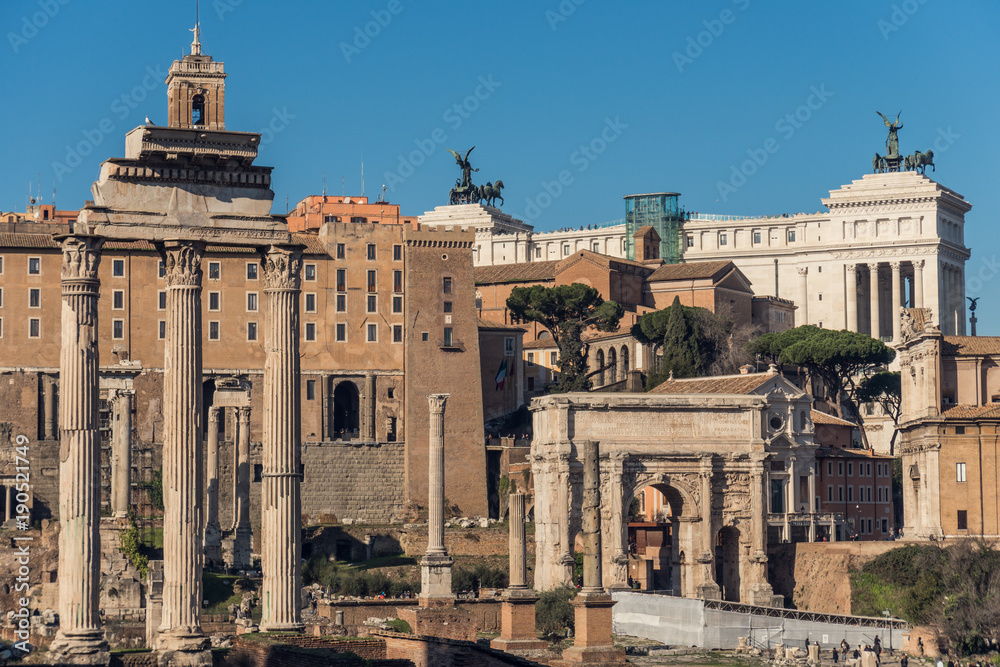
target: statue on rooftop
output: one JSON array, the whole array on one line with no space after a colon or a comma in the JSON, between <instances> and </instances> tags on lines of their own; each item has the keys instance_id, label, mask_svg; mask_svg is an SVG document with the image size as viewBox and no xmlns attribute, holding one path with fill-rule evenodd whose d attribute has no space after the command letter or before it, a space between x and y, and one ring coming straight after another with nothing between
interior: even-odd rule
<instances>
[{"instance_id":1,"label":"statue on rooftop","mask_svg":"<svg viewBox=\"0 0 1000 667\"><path fill-rule=\"evenodd\" d=\"M471 165L468 159L469 156L476 146L474 146L468 150L463 158L455 150L447 149L454 156L458 165L462 170L462 179L460 187L467 188L472 186L471 173L475 171L477 172L480 170L471 168Z\"/></svg>"},{"instance_id":2,"label":"statue on rooftop","mask_svg":"<svg viewBox=\"0 0 1000 667\"><path fill-rule=\"evenodd\" d=\"M886 141L886 147L887 153L886 158L899 158L898 147L898 140L897 133L903 126L899 121L900 112L897 116L896 120L891 122L884 115L877 111L876 113L883 119L885 125L890 129Z\"/></svg>"}]
</instances>

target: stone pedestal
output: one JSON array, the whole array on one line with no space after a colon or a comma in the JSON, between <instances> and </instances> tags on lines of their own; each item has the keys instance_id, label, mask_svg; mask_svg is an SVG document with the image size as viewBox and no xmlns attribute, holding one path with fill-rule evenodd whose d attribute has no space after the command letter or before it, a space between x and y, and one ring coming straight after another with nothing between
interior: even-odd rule
<instances>
[{"instance_id":1,"label":"stone pedestal","mask_svg":"<svg viewBox=\"0 0 1000 667\"><path fill-rule=\"evenodd\" d=\"M570 603L574 606L575 626L574 646L563 651L561 660L549 663L553 665L572 665L577 664L600 665L614 665L626 663L624 651L613 646L611 634L612 622L612 608L615 603L609 594L593 593L582 593Z\"/></svg>"},{"instance_id":2,"label":"stone pedestal","mask_svg":"<svg viewBox=\"0 0 1000 667\"><path fill-rule=\"evenodd\" d=\"M59 537L59 606L60 628L49 649L54 663L84 665L108 665L110 657L99 613L100 556L99 425L98 413L99 397L98 303L99 289L98 271L102 238L86 235L58 236L63 252L61 279L63 301L61 327L60 386L60 436L61 444L59 508L61 527Z\"/></svg>"},{"instance_id":3,"label":"stone pedestal","mask_svg":"<svg viewBox=\"0 0 1000 667\"><path fill-rule=\"evenodd\" d=\"M427 636L466 641L475 641L477 633L477 623L468 611L452 605L432 608L420 607L409 607L398 609L399 618L407 622L415 635Z\"/></svg>"},{"instance_id":4,"label":"stone pedestal","mask_svg":"<svg viewBox=\"0 0 1000 667\"><path fill-rule=\"evenodd\" d=\"M262 556L263 584L261 596L262 613L261 626L264 632L301 631L305 628L301 620L301 573L300 428L301 420L299 347L299 295L301 252L297 247L272 246L265 255L264 266L265 347L262 473Z\"/></svg>"},{"instance_id":5,"label":"stone pedestal","mask_svg":"<svg viewBox=\"0 0 1000 667\"><path fill-rule=\"evenodd\" d=\"M507 652L531 651L546 649L548 644L543 640L537 638L535 626L535 605L538 599L534 591L530 589L524 590L508 590L504 596L501 609L501 636L491 641L490 647Z\"/></svg>"},{"instance_id":6,"label":"stone pedestal","mask_svg":"<svg viewBox=\"0 0 1000 667\"><path fill-rule=\"evenodd\" d=\"M201 628L203 551L202 534L203 485L201 412L202 408L201 263L205 245L192 241L168 242L164 248L167 301L164 376L164 402L163 491L164 506L163 531L164 575L162 616L157 647L160 665L210 665L209 641Z\"/></svg>"}]
</instances>

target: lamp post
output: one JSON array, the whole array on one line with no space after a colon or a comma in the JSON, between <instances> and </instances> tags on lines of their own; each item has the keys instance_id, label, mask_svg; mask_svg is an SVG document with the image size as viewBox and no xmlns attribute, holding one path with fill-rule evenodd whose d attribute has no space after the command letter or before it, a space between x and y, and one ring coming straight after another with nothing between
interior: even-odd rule
<instances>
[{"instance_id":1,"label":"lamp post","mask_svg":"<svg viewBox=\"0 0 1000 667\"><path fill-rule=\"evenodd\" d=\"M890 656L893 652L892 635L892 631L890 627L891 612L887 609L882 611L882 615L886 617L886 632L888 636L889 640L889 650Z\"/></svg>"}]
</instances>

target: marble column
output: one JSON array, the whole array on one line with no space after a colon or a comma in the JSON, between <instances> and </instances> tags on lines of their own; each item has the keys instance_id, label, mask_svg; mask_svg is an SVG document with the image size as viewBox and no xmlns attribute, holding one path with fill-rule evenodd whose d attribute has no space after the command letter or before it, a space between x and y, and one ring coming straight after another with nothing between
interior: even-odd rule
<instances>
[{"instance_id":1,"label":"marble column","mask_svg":"<svg viewBox=\"0 0 1000 667\"><path fill-rule=\"evenodd\" d=\"M525 526L525 495L520 492L514 492L509 495L509 551L510 555L509 570L509 589L516 590L523 590L528 588L526 581L527 572L526 567L527 554L526 549Z\"/></svg>"},{"instance_id":2,"label":"marble column","mask_svg":"<svg viewBox=\"0 0 1000 667\"><path fill-rule=\"evenodd\" d=\"M767 525L766 476L764 471L765 459L761 454L753 454L750 460L750 501L751 505L750 540L750 603L765 606L773 606L773 590L768 581L766 546Z\"/></svg>"},{"instance_id":3,"label":"marble column","mask_svg":"<svg viewBox=\"0 0 1000 667\"><path fill-rule=\"evenodd\" d=\"M845 266L846 282L846 327L849 331L858 332L858 303L857 264L849 264Z\"/></svg>"},{"instance_id":4,"label":"marble column","mask_svg":"<svg viewBox=\"0 0 1000 667\"><path fill-rule=\"evenodd\" d=\"M902 321L900 310L902 306L901 299L901 264L898 260L890 263L892 281L891 284L891 304L892 306L891 315L893 342L898 344L901 341Z\"/></svg>"},{"instance_id":5,"label":"marble column","mask_svg":"<svg viewBox=\"0 0 1000 667\"><path fill-rule=\"evenodd\" d=\"M879 339L881 335L880 316L880 303L878 263L868 263L870 284L869 296L870 310L870 337Z\"/></svg>"},{"instance_id":6,"label":"marble column","mask_svg":"<svg viewBox=\"0 0 1000 667\"><path fill-rule=\"evenodd\" d=\"M811 323L809 322L808 306L809 302L808 279L808 267L798 267L797 272L800 277L800 297L797 302L799 308L796 320L796 325L799 326Z\"/></svg>"},{"instance_id":7,"label":"marble column","mask_svg":"<svg viewBox=\"0 0 1000 667\"><path fill-rule=\"evenodd\" d=\"M56 429L56 381L51 378L45 378L43 386L44 432L45 439L50 440L58 439L59 435Z\"/></svg>"},{"instance_id":8,"label":"marble column","mask_svg":"<svg viewBox=\"0 0 1000 667\"><path fill-rule=\"evenodd\" d=\"M914 274L913 285L914 307L919 308L925 308L924 295L923 272L925 264L925 260L913 260Z\"/></svg>"},{"instance_id":9,"label":"marble column","mask_svg":"<svg viewBox=\"0 0 1000 667\"><path fill-rule=\"evenodd\" d=\"M365 422L364 429L365 439L374 442L376 439L376 379L374 374L369 374L365 376L364 415Z\"/></svg>"},{"instance_id":10,"label":"marble column","mask_svg":"<svg viewBox=\"0 0 1000 667\"><path fill-rule=\"evenodd\" d=\"M14 518L15 514L14 510L16 505L16 490L13 485L6 488L3 492L5 503L5 521L9 521Z\"/></svg>"},{"instance_id":11,"label":"marble column","mask_svg":"<svg viewBox=\"0 0 1000 667\"><path fill-rule=\"evenodd\" d=\"M967 335L966 326L967 319L965 315L966 304L965 291L964 263L956 267L956 279L955 292L957 320L958 324L956 335Z\"/></svg>"},{"instance_id":12,"label":"marble column","mask_svg":"<svg viewBox=\"0 0 1000 667\"><path fill-rule=\"evenodd\" d=\"M164 371L163 492L164 505L163 530L163 603L158 645L160 663L170 665L211 665L208 639L201 628L203 552L202 535L203 470L202 463L202 375L201 286L204 243L191 241L171 241L163 246L167 303Z\"/></svg>"},{"instance_id":13,"label":"marble column","mask_svg":"<svg viewBox=\"0 0 1000 667\"><path fill-rule=\"evenodd\" d=\"M565 453L559 453L559 483L558 492L560 532L559 539L562 546L558 559L563 575L563 583L570 586L576 585L573 580L575 561L571 551L571 518L570 505L572 497L569 455Z\"/></svg>"},{"instance_id":14,"label":"marble column","mask_svg":"<svg viewBox=\"0 0 1000 667\"><path fill-rule=\"evenodd\" d=\"M130 505L131 477L131 443L132 421L132 391L118 390L114 399L114 420L112 478L112 509L116 518L127 518Z\"/></svg>"},{"instance_id":15,"label":"marble column","mask_svg":"<svg viewBox=\"0 0 1000 667\"><path fill-rule=\"evenodd\" d=\"M60 405L59 570L59 630L49 649L54 662L62 664L107 665L110 657L99 613L100 566L101 554L99 531L100 512L99 393L98 301L100 284L98 276L102 238L83 234L55 237L62 245L61 287L63 300L61 327L60 376Z\"/></svg>"},{"instance_id":16,"label":"marble column","mask_svg":"<svg viewBox=\"0 0 1000 667\"><path fill-rule=\"evenodd\" d=\"M208 410L208 429L206 463L206 513L205 536L205 557L207 562L214 563L221 563L221 527L219 521L219 468L218 464L219 444L219 424L221 409L212 405Z\"/></svg>"},{"instance_id":17,"label":"marble column","mask_svg":"<svg viewBox=\"0 0 1000 667\"><path fill-rule=\"evenodd\" d=\"M237 407L237 431L234 445L235 477L234 500L234 525L231 552L232 566L236 568L249 568L252 560L252 531L250 523L250 490L251 480L250 445L250 407Z\"/></svg>"},{"instance_id":18,"label":"marble column","mask_svg":"<svg viewBox=\"0 0 1000 667\"><path fill-rule=\"evenodd\" d=\"M601 505L599 459L599 449L597 441L584 441L577 444L583 455L583 490L581 512L581 530L584 542L584 560L582 593L604 593L603 588L600 509Z\"/></svg>"},{"instance_id":19,"label":"marble column","mask_svg":"<svg viewBox=\"0 0 1000 667\"><path fill-rule=\"evenodd\" d=\"M444 467L444 416L446 403L450 394L433 394L427 396L429 407L429 434L428 515L428 545L424 557L421 561L421 589L418 600L421 607L441 606L454 604L454 596L451 589L453 559L448 555L444 545L444 500L445 490Z\"/></svg>"},{"instance_id":20,"label":"marble column","mask_svg":"<svg viewBox=\"0 0 1000 667\"><path fill-rule=\"evenodd\" d=\"M816 481L815 466L810 466L808 470L808 489L809 497L807 505L808 511L810 515L809 538L810 542L816 542L816 520L815 516L816 508Z\"/></svg>"},{"instance_id":21,"label":"marble column","mask_svg":"<svg viewBox=\"0 0 1000 667\"><path fill-rule=\"evenodd\" d=\"M301 448L301 405L299 351L299 303L301 272L301 249L297 247L271 246L264 257L265 355L263 387L262 543L263 589L261 630L266 631L301 631L304 627L301 618L301 526L300 470Z\"/></svg>"},{"instance_id":22,"label":"marble column","mask_svg":"<svg viewBox=\"0 0 1000 667\"><path fill-rule=\"evenodd\" d=\"M715 574L713 570L714 558L715 530L713 519L713 495L712 482L714 471L713 457L709 454L702 457L700 474L701 485L702 551L697 561L702 565L702 583L697 586L698 597L705 599L720 599L721 591L718 584L715 580Z\"/></svg>"}]
</instances>

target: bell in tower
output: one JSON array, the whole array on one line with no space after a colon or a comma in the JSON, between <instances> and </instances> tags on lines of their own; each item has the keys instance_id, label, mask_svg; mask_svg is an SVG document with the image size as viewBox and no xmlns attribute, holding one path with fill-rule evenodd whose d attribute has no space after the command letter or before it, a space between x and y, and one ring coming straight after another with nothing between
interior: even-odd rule
<instances>
[{"instance_id":1,"label":"bell in tower","mask_svg":"<svg viewBox=\"0 0 1000 667\"><path fill-rule=\"evenodd\" d=\"M173 63L169 71L166 81L168 92L168 126L176 128L193 128L211 130L225 130L224 113L225 81L226 76L222 62L214 62L211 56L203 55L200 42L200 27L196 23L190 54Z\"/></svg>"}]
</instances>

